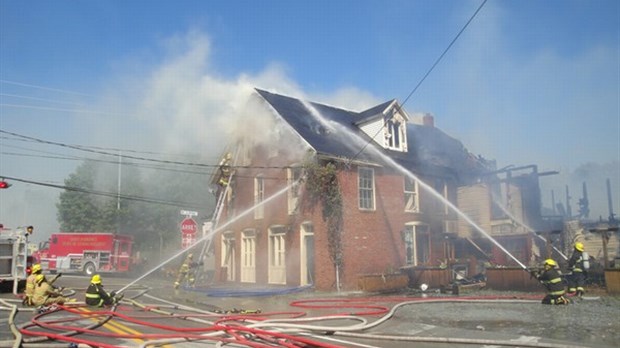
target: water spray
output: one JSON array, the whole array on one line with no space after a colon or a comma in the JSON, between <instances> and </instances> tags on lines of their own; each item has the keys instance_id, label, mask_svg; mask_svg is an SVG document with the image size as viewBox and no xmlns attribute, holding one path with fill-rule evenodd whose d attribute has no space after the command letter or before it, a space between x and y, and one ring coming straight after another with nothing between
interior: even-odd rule
<instances>
[{"instance_id":1,"label":"water spray","mask_svg":"<svg viewBox=\"0 0 620 348\"><path fill-rule=\"evenodd\" d=\"M268 203L277 197L288 191L296 182L285 187L271 196L259 203L254 205L234 218L214 229L201 238L197 240L186 249L180 251L158 265L141 276L129 283L117 291L117 295L121 293L132 285L143 279L157 270L170 262L194 247L212 237L213 235L239 219L253 212L257 208Z\"/></svg>"},{"instance_id":2,"label":"water spray","mask_svg":"<svg viewBox=\"0 0 620 348\"><path fill-rule=\"evenodd\" d=\"M448 206L454 212L487 238L526 271L528 270L527 266L520 261L490 235L479 226L468 216L460 210L451 202L440 194L433 188L420 179L410 171L398 163L392 158L383 153L373 146L367 147L372 150L376 155L380 157L393 167L416 182L423 188L432 195ZM315 116L320 123L331 128L339 128L343 133L349 135L351 139L365 146L362 149L366 148L367 142L358 135L352 132L341 124L324 118L314 107L308 109L313 116Z\"/></svg>"},{"instance_id":3,"label":"water spray","mask_svg":"<svg viewBox=\"0 0 620 348\"><path fill-rule=\"evenodd\" d=\"M535 232L536 231L518 219L512 214L508 210L498 199L495 194L492 194L492 198L497 205L510 219L526 229L529 233L530 232L540 239L546 243L549 242L544 238ZM568 260L568 257L561 251L556 247L553 244L552 247L558 254L564 258L564 260Z\"/></svg>"}]
</instances>

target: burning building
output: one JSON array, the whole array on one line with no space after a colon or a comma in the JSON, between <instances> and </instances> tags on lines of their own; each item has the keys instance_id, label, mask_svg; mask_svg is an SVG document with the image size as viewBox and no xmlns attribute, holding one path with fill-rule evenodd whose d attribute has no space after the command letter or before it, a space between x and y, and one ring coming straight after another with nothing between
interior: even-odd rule
<instances>
[{"instance_id":1,"label":"burning building","mask_svg":"<svg viewBox=\"0 0 620 348\"><path fill-rule=\"evenodd\" d=\"M270 130L267 139L258 130L231 142L213 182L219 197L214 217L217 232L214 242L216 280L223 283L256 286L302 286L311 284L322 290L357 288L360 277L371 274L389 275L403 268L445 267L455 256L455 240L460 234L457 214L449 206L458 204L459 188L473 185L495 165L471 154L459 141L436 129L432 115L426 115L415 124L395 99L361 112L356 112L256 89L254 109L256 114L268 111ZM255 121L250 112L247 123Z\"/></svg>"}]
</instances>

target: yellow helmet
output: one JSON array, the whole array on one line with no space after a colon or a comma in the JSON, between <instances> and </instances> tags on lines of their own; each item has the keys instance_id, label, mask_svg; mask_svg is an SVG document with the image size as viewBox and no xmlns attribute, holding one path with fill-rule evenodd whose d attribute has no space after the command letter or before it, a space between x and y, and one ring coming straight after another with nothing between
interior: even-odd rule
<instances>
[{"instance_id":1,"label":"yellow helmet","mask_svg":"<svg viewBox=\"0 0 620 348\"><path fill-rule=\"evenodd\" d=\"M187 256L188 259L192 259L193 258L193 254L191 253L190 252Z\"/></svg>"},{"instance_id":2,"label":"yellow helmet","mask_svg":"<svg viewBox=\"0 0 620 348\"><path fill-rule=\"evenodd\" d=\"M41 272L42 269L40 264L34 264L31 269L31 272L34 274Z\"/></svg>"},{"instance_id":3,"label":"yellow helmet","mask_svg":"<svg viewBox=\"0 0 620 348\"><path fill-rule=\"evenodd\" d=\"M553 266L551 267L556 267L557 265L556 261L555 261L552 259L549 259L545 260L545 261L544 265Z\"/></svg>"},{"instance_id":4,"label":"yellow helmet","mask_svg":"<svg viewBox=\"0 0 620 348\"><path fill-rule=\"evenodd\" d=\"M41 273L41 274L36 275L35 282L38 284L43 283L41 282L46 281L45 275Z\"/></svg>"},{"instance_id":5,"label":"yellow helmet","mask_svg":"<svg viewBox=\"0 0 620 348\"><path fill-rule=\"evenodd\" d=\"M584 247L583 243L579 242L576 242L574 246L575 249L582 252L584 251Z\"/></svg>"},{"instance_id":6,"label":"yellow helmet","mask_svg":"<svg viewBox=\"0 0 620 348\"><path fill-rule=\"evenodd\" d=\"M101 278L99 274L94 274L96 275L93 275L91 279L91 283L96 284L101 284Z\"/></svg>"}]
</instances>

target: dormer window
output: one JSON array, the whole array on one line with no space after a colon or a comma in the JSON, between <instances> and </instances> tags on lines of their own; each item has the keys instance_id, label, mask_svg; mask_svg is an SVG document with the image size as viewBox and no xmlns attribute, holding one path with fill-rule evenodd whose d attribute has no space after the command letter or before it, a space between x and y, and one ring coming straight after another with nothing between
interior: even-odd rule
<instances>
[{"instance_id":1,"label":"dormer window","mask_svg":"<svg viewBox=\"0 0 620 348\"><path fill-rule=\"evenodd\" d=\"M407 152L407 124L409 117L404 110L400 108L396 100L382 104L367 110L359 114L360 117L358 121L354 123L357 126L367 135L375 141L380 146L391 151Z\"/></svg>"},{"instance_id":2,"label":"dormer window","mask_svg":"<svg viewBox=\"0 0 620 348\"><path fill-rule=\"evenodd\" d=\"M406 120L395 109L391 109L385 119L384 126L385 141L384 146L388 149L399 151L407 152L406 139Z\"/></svg>"}]
</instances>

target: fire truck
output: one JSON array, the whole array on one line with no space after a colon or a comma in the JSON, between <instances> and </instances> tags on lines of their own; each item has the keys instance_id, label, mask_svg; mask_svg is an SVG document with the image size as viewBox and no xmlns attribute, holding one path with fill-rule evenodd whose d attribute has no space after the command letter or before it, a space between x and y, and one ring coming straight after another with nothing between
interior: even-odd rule
<instances>
[{"instance_id":1,"label":"fire truck","mask_svg":"<svg viewBox=\"0 0 620 348\"><path fill-rule=\"evenodd\" d=\"M20 287L30 273L30 267L32 263L32 256L28 256L28 237L32 232L32 227L12 229L4 228L0 223L0 286L3 290L8 285L12 285L14 294L18 295L18 287Z\"/></svg>"},{"instance_id":2,"label":"fire truck","mask_svg":"<svg viewBox=\"0 0 620 348\"><path fill-rule=\"evenodd\" d=\"M48 270L52 273L60 272L65 273L82 273L90 276L96 273L118 273L129 272L134 259L132 256L133 236L109 233L76 232L74 233L53 233L48 241L44 242L33 255L35 262L39 262L44 270Z\"/></svg>"}]
</instances>

